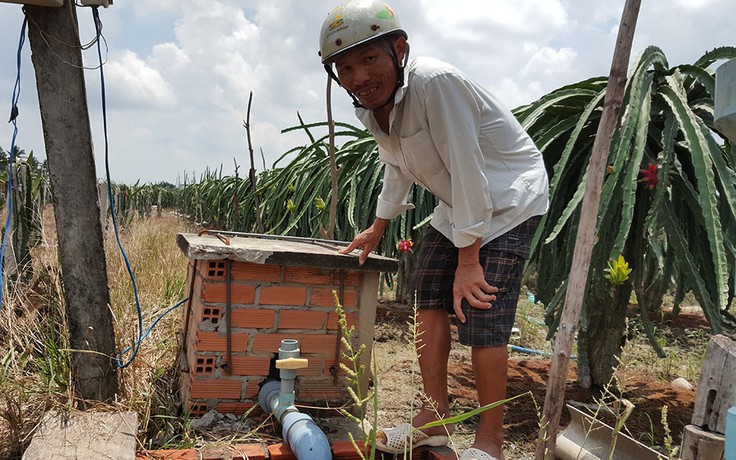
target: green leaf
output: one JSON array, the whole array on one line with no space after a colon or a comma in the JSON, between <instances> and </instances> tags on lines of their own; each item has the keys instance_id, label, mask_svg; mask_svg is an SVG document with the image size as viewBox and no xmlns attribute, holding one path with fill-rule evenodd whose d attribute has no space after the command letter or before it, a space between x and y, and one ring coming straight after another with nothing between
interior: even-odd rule
<instances>
[{"instance_id":1,"label":"green leaf","mask_svg":"<svg viewBox=\"0 0 736 460\"><path fill-rule=\"evenodd\" d=\"M702 213L704 224L711 250L715 272L716 296L718 308L726 308L728 295L728 270L722 231L716 198L715 178L710 148L705 136L710 134L688 107L686 95L672 87L678 88L677 83L672 76L667 78L671 85L660 88L660 93L670 106L676 116L692 154L692 158L699 189L699 202L702 208Z\"/></svg>"}]
</instances>

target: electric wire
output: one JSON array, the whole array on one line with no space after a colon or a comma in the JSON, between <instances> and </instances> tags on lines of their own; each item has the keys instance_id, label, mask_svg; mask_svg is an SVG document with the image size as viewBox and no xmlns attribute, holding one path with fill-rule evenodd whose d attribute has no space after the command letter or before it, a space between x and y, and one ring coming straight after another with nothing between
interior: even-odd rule
<instances>
[{"instance_id":1,"label":"electric wire","mask_svg":"<svg viewBox=\"0 0 736 460\"><path fill-rule=\"evenodd\" d=\"M2 311L4 286L4 270L5 252L7 245L7 239L10 232L10 227L13 210L13 190L12 179L13 175L12 170L15 160L15 144L18 132L17 119L19 113L18 104L21 88L21 73L22 51L25 41L25 33L27 25L27 19L24 19L22 24L16 58L17 59L16 66L17 72L11 102L11 113L9 122L13 123L13 129L8 160L7 199L7 213L2 242L0 249L0 311Z\"/></svg>"},{"instance_id":2,"label":"electric wire","mask_svg":"<svg viewBox=\"0 0 736 460\"><path fill-rule=\"evenodd\" d=\"M167 314L182 305L188 298L179 302L162 313L144 333L142 311L138 293L137 283L129 260L121 242L115 209L115 204L109 164L109 147L107 125L106 96L102 55L100 42L105 39L101 37L101 23L97 6L93 6L92 10L97 38L97 48L99 63L103 125L105 169L113 226L117 243L124 261L127 271L131 280L136 308L138 324L138 338L133 345L129 346L116 356L116 362L119 368L126 368L133 362L137 355L142 342L161 319ZM132 349L133 353L125 363L121 362L121 358Z\"/></svg>"},{"instance_id":3,"label":"electric wire","mask_svg":"<svg viewBox=\"0 0 736 460\"><path fill-rule=\"evenodd\" d=\"M60 61L69 66L75 68L79 68L85 70L97 70L99 66L91 67L87 67L83 65L79 65L69 62L60 56L54 49L49 41L49 39L63 46L70 48L78 48L82 50L87 50L96 44L99 39L103 39L105 46L105 59L104 63L107 63L108 49L108 45L104 36L104 34L94 38L84 45L80 44L75 45L62 40L55 36L43 30L43 28L37 23L33 17L28 15L24 6L23 12L27 20L29 19L32 25L37 29L40 37L54 56L56 56ZM76 27L76 21L72 20L75 24Z\"/></svg>"}]
</instances>

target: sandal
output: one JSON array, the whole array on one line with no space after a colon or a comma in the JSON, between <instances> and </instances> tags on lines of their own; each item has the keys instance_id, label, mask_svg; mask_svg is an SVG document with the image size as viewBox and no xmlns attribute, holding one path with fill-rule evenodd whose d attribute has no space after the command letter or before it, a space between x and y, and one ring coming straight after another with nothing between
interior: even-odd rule
<instances>
[{"instance_id":1,"label":"sandal","mask_svg":"<svg viewBox=\"0 0 736 460\"><path fill-rule=\"evenodd\" d=\"M392 428L380 430L376 433L376 445L377 449L388 453L399 454L412 449L423 446L437 447L446 445L449 441L448 435L428 435L420 430L414 429L410 423L403 423Z\"/></svg>"},{"instance_id":2,"label":"sandal","mask_svg":"<svg viewBox=\"0 0 736 460\"><path fill-rule=\"evenodd\" d=\"M471 447L465 450L460 456L458 460L499 460L487 453L479 449Z\"/></svg>"}]
</instances>

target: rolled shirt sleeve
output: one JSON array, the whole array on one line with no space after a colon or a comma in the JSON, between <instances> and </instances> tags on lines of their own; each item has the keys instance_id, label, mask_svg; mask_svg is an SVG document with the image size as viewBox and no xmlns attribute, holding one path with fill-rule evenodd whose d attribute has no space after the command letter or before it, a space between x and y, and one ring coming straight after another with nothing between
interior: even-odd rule
<instances>
[{"instance_id":1,"label":"rolled shirt sleeve","mask_svg":"<svg viewBox=\"0 0 736 460\"><path fill-rule=\"evenodd\" d=\"M382 189L377 201L376 217L389 220L393 219L408 209L413 209L414 205L406 202L407 197L413 181L405 176L398 167L389 163L384 163L384 173Z\"/></svg>"}]
</instances>

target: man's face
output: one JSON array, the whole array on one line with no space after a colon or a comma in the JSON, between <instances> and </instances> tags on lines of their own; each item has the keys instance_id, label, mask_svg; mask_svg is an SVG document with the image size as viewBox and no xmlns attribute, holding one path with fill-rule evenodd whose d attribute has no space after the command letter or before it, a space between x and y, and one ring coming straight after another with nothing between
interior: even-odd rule
<instances>
[{"instance_id":1,"label":"man's face","mask_svg":"<svg viewBox=\"0 0 736 460\"><path fill-rule=\"evenodd\" d=\"M354 94L366 109L376 109L384 106L394 92L398 78L396 66L392 57L388 42L384 40L377 40L342 53L335 60L336 72L341 84L349 91Z\"/></svg>"}]
</instances>

